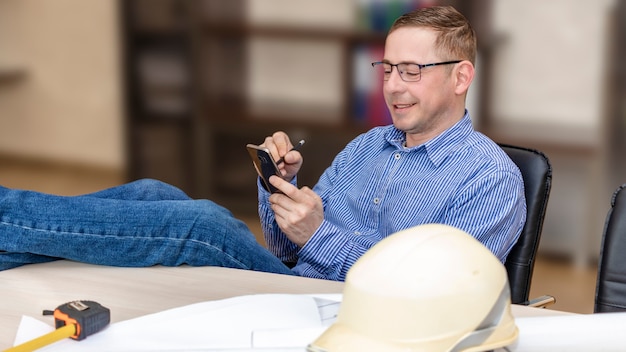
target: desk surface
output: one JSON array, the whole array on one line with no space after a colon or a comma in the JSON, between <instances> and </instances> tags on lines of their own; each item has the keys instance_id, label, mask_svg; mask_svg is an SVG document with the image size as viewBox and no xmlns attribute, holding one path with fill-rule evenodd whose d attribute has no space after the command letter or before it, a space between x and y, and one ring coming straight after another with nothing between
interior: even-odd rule
<instances>
[{"instance_id":1,"label":"desk surface","mask_svg":"<svg viewBox=\"0 0 626 352\"><path fill-rule=\"evenodd\" d=\"M66 302L82 299L96 301L111 310L111 322L113 323L168 309L206 301L228 298L236 296L263 293L342 293L343 283L292 276L214 267L176 267L122 268L90 265L61 260L43 264L35 264L0 272L0 350L11 347L22 315L30 316L52 324L52 317L42 315L43 309L53 309ZM518 306L513 306L514 316L545 315L559 314L554 311Z\"/></svg>"}]
</instances>

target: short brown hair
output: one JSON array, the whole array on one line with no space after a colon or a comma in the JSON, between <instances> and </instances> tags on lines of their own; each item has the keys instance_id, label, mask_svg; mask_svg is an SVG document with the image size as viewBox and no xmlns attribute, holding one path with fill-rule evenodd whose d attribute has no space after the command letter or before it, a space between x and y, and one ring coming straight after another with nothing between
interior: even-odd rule
<instances>
[{"instance_id":1,"label":"short brown hair","mask_svg":"<svg viewBox=\"0 0 626 352\"><path fill-rule=\"evenodd\" d=\"M442 60L468 60L475 65L477 46L475 33L467 18L451 6L433 6L418 9L403 15L396 19L389 31L390 33L399 28L404 27L423 27L431 29L439 33L435 42L435 50Z\"/></svg>"}]
</instances>

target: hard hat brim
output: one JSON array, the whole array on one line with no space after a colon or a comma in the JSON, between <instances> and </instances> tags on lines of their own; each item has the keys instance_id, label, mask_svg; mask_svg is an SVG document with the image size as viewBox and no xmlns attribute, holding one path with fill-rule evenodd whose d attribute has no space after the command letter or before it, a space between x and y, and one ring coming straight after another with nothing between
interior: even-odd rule
<instances>
[{"instance_id":1,"label":"hard hat brim","mask_svg":"<svg viewBox=\"0 0 626 352\"><path fill-rule=\"evenodd\" d=\"M424 351L446 351L450 350L450 341L444 338L418 342L414 341L405 341L401 342L385 341L362 335L341 324L333 324L313 342L307 348L307 352L339 352L354 351L365 352L374 351L378 352L382 351L389 352ZM457 350L460 352L476 352L496 349L511 345L516 342L519 335L519 330L512 320L506 326L499 326L494 334L493 339L489 339L477 345Z\"/></svg>"}]
</instances>

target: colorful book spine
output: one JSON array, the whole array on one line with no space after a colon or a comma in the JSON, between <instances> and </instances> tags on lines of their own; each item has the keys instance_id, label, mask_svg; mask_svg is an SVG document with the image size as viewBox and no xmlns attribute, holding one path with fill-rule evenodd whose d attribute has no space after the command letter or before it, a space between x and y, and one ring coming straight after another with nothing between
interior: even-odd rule
<instances>
[{"instance_id":1,"label":"colorful book spine","mask_svg":"<svg viewBox=\"0 0 626 352\"><path fill-rule=\"evenodd\" d=\"M391 117L386 105L382 89L383 85L383 79L372 66L371 63L382 59L384 49L382 45L374 46L363 45L356 49L354 55L354 69L353 74L354 80L353 87L353 115L356 123L364 127L370 128L376 126L387 125L392 123Z\"/></svg>"},{"instance_id":2,"label":"colorful book spine","mask_svg":"<svg viewBox=\"0 0 626 352\"><path fill-rule=\"evenodd\" d=\"M411 11L417 8L432 6L438 2L434 0L359 0L357 3L357 25L359 29L377 32L387 32L395 20L397 18L403 14Z\"/></svg>"}]
</instances>

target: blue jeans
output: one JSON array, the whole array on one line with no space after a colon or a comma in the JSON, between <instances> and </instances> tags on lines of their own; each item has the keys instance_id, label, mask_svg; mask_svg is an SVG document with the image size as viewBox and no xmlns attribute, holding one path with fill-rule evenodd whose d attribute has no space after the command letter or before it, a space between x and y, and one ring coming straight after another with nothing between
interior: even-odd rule
<instances>
[{"instance_id":1,"label":"blue jeans","mask_svg":"<svg viewBox=\"0 0 626 352\"><path fill-rule=\"evenodd\" d=\"M246 225L235 217L226 209L208 200L193 200L178 188L159 181L144 179L90 194L68 197L0 187L0 270L14 268L25 264L46 262L62 258L87 263L112 266L141 267L156 265L174 266L185 264L196 266L218 266L287 274L294 274L291 270L257 241Z\"/></svg>"}]
</instances>

